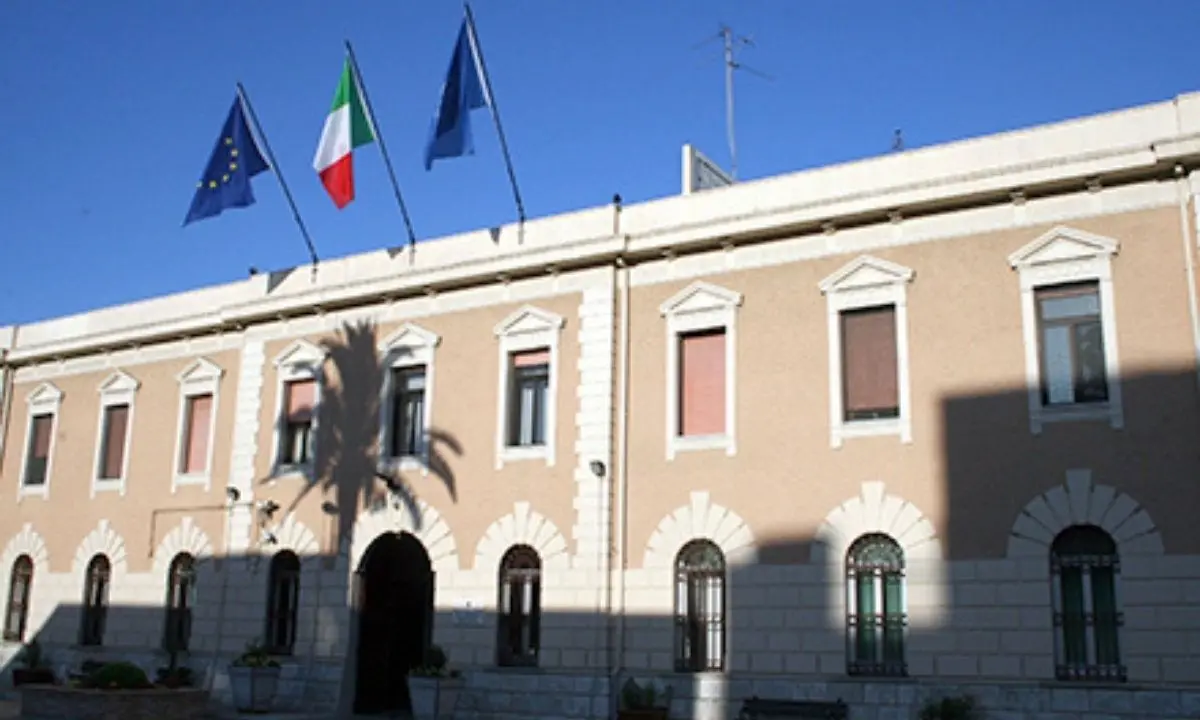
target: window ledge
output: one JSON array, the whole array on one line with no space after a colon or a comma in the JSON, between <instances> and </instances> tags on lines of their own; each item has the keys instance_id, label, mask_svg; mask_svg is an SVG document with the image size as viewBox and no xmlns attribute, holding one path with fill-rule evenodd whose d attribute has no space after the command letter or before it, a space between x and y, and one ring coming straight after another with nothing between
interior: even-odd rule
<instances>
[{"instance_id":1,"label":"window ledge","mask_svg":"<svg viewBox=\"0 0 1200 720\"><path fill-rule=\"evenodd\" d=\"M1123 425L1120 418L1120 410L1110 402L1101 403L1086 403L1063 405L1040 405L1035 412L1033 418L1036 435L1040 430L1040 425L1048 423L1065 422L1109 421L1114 429L1120 429Z\"/></svg>"},{"instance_id":2,"label":"window ledge","mask_svg":"<svg viewBox=\"0 0 1200 720\"><path fill-rule=\"evenodd\" d=\"M270 479L273 480L285 479L293 476L301 476L307 479L311 479L314 471L314 465L311 463L303 464L277 464L272 467L270 474Z\"/></svg>"},{"instance_id":3,"label":"window ledge","mask_svg":"<svg viewBox=\"0 0 1200 720\"><path fill-rule=\"evenodd\" d=\"M532 446L505 446L500 453L500 460L502 463L507 462L542 459L549 461L549 451L546 445L536 445Z\"/></svg>"},{"instance_id":4,"label":"window ledge","mask_svg":"<svg viewBox=\"0 0 1200 720\"><path fill-rule=\"evenodd\" d=\"M376 465L379 472L414 472L418 471L425 475L429 472L427 460L421 456L403 456L399 457L381 457Z\"/></svg>"},{"instance_id":5,"label":"window ledge","mask_svg":"<svg viewBox=\"0 0 1200 720\"><path fill-rule=\"evenodd\" d=\"M728 455L735 455L735 445L730 435L723 434L696 436L676 436L671 439L671 457L678 453L683 452L713 450L725 450Z\"/></svg>"},{"instance_id":6,"label":"window ledge","mask_svg":"<svg viewBox=\"0 0 1200 720\"><path fill-rule=\"evenodd\" d=\"M48 498L48 487L46 484L36 485L24 485L24 484L19 487L18 497L36 496L37 497Z\"/></svg>"},{"instance_id":7,"label":"window ledge","mask_svg":"<svg viewBox=\"0 0 1200 720\"><path fill-rule=\"evenodd\" d=\"M834 448L840 447L846 439L887 436L899 436L903 443L912 443L911 428L908 419L904 417L878 419L843 421L834 426L832 434L831 443Z\"/></svg>"},{"instance_id":8,"label":"window ledge","mask_svg":"<svg viewBox=\"0 0 1200 720\"><path fill-rule=\"evenodd\" d=\"M174 475L173 484L176 486L209 486L211 483L211 475L208 473L195 473L181 474L183 473Z\"/></svg>"},{"instance_id":9,"label":"window ledge","mask_svg":"<svg viewBox=\"0 0 1200 720\"><path fill-rule=\"evenodd\" d=\"M103 479L97 478L93 480L93 489L95 493L106 492L119 492L124 495L124 478L109 478Z\"/></svg>"}]
</instances>

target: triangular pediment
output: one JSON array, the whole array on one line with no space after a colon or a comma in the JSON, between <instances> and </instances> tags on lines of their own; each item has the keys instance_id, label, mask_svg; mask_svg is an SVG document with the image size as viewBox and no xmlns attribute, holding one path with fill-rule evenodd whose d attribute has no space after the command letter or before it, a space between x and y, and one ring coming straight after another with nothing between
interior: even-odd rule
<instances>
[{"instance_id":1,"label":"triangular pediment","mask_svg":"<svg viewBox=\"0 0 1200 720\"><path fill-rule=\"evenodd\" d=\"M293 342L275 357L274 362L276 366L290 366L301 365L315 368L323 363L325 355L324 351L317 345L307 340L302 339Z\"/></svg>"},{"instance_id":2,"label":"triangular pediment","mask_svg":"<svg viewBox=\"0 0 1200 720\"><path fill-rule=\"evenodd\" d=\"M910 282L915 273L911 268L892 262L868 255L862 255L848 263L819 283L820 290L824 293L864 289Z\"/></svg>"},{"instance_id":3,"label":"triangular pediment","mask_svg":"<svg viewBox=\"0 0 1200 720\"><path fill-rule=\"evenodd\" d=\"M32 391L26 399L29 405L47 405L60 403L63 397L63 392L51 382L44 382Z\"/></svg>"},{"instance_id":4,"label":"triangular pediment","mask_svg":"<svg viewBox=\"0 0 1200 720\"><path fill-rule=\"evenodd\" d=\"M565 320L559 315L531 306L524 306L507 317L494 328L495 335L520 335L562 329Z\"/></svg>"},{"instance_id":5,"label":"triangular pediment","mask_svg":"<svg viewBox=\"0 0 1200 720\"><path fill-rule=\"evenodd\" d=\"M674 315L736 307L742 303L742 294L714 284L702 281L696 281L671 297L660 306L660 312L664 315Z\"/></svg>"},{"instance_id":6,"label":"triangular pediment","mask_svg":"<svg viewBox=\"0 0 1200 720\"><path fill-rule=\"evenodd\" d=\"M177 380L181 383L192 383L217 380L223 375L224 371L219 366L205 358L198 358L191 363L177 376Z\"/></svg>"},{"instance_id":7,"label":"triangular pediment","mask_svg":"<svg viewBox=\"0 0 1200 720\"><path fill-rule=\"evenodd\" d=\"M127 393L136 391L141 383L135 378L121 370L117 370L106 378L99 386L99 391L101 394L122 393Z\"/></svg>"},{"instance_id":8,"label":"triangular pediment","mask_svg":"<svg viewBox=\"0 0 1200 720\"><path fill-rule=\"evenodd\" d=\"M406 323L395 331L384 338L379 344L379 350L383 353L406 349L432 348L437 346L440 342L440 336L433 332L412 323Z\"/></svg>"},{"instance_id":9,"label":"triangular pediment","mask_svg":"<svg viewBox=\"0 0 1200 720\"><path fill-rule=\"evenodd\" d=\"M1111 238L1064 226L1058 226L1038 237L1009 256L1009 262L1014 268L1028 267L1111 256L1119 251L1119 242Z\"/></svg>"}]
</instances>

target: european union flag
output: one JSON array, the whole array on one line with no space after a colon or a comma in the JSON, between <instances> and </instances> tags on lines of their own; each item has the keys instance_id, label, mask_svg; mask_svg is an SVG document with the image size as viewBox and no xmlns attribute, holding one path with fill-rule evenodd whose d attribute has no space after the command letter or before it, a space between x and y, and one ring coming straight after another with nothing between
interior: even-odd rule
<instances>
[{"instance_id":1,"label":"european union flag","mask_svg":"<svg viewBox=\"0 0 1200 720\"><path fill-rule=\"evenodd\" d=\"M469 115L470 111L488 106L490 102L483 78L477 43L468 22L464 19L443 87L439 105L434 117L425 153L425 169L430 170L435 159L456 157L473 154L474 150Z\"/></svg>"},{"instance_id":2,"label":"european union flag","mask_svg":"<svg viewBox=\"0 0 1200 720\"><path fill-rule=\"evenodd\" d=\"M184 226L192 222L219 215L226 209L248 207L256 202L250 182L252 177L270 168L261 151L248 125L240 97L236 97L197 188L193 201L184 222Z\"/></svg>"}]
</instances>

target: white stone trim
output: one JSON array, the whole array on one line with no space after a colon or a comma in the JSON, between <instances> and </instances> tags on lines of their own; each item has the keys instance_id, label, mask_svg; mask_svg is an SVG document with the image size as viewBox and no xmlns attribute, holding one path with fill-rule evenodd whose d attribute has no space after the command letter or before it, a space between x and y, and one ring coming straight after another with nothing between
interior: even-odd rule
<instances>
[{"instance_id":1,"label":"white stone trim","mask_svg":"<svg viewBox=\"0 0 1200 720\"><path fill-rule=\"evenodd\" d=\"M26 401L28 409L26 423L26 433L22 451L17 497L19 502L24 496L39 496L48 499L54 461L54 454L57 436L57 426L64 393L51 382L43 382L28 395ZM25 477L33 436L33 420L36 415L51 414L51 436L48 451L45 481L39 486L27 487Z\"/></svg>"},{"instance_id":2,"label":"white stone trim","mask_svg":"<svg viewBox=\"0 0 1200 720\"><path fill-rule=\"evenodd\" d=\"M320 551L319 543L314 533L292 513L288 513L283 519L272 527L265 529L276 539L273 543L268 541L265 532L260 540L261 549L265 555L271 555L287 549L295 554L305 564L318 558Z\"/></svg>"},{"instance_id":3,"label":"white stone trim","mask_svg":"<svg viewBox=\"0 0 1200 720\"><path fill-rule=\"evenodd\" d=\"M1066 472L1065 482L1032 499L1015 519L1008 541L1007 554L1009 558L1048 558L1052 543L1059 533L1071 526L1086 524L1099 527L1113 537L1122 560L1139 555L1163 555L1165 551L1162 536L1147 510L1129 495L1111 486L1093 484L1091 469L1071 469Z\"/></svg>"},{"instance_id":4,"label":"white stone trim","mask_svg":"<svg viewBox=\"0 0 1200 720\"><path fill-rule=\"evenodd\" d=\"M1018 271L1021 295L1022 326L1025 356L1030 428L1033 434L1040 434L1045 423L1062 421L1107 420L1113 429L1123 428L1123 407L1114 294L1110 261L1119 251L1118 240L1064 226L1058 226L1043 234L1009 256L1009 264ZM1109 397L1107 403L1093 403L1059 408L1043 406L1041 398L1040 344L1035 291L1040 287L1082 281L1096 281L1098 285Z\"/></svg>"},{"instance_id":5,"label":"white stone trim","mask_svg":"<svg viewBox=\"0 0 1200 720\"><path fill-rule=\"evenodd\" d=\"M689 542L696 539L706 539L715 543L725 556L727 571L731 574L734 566L753 565L757 560L757 549L754 536L749 526L737 513L711 501L708 491L692 491L690 495L690 502L680 507L662 519L648 540L643 559L643 568L650 569L668 570L674 567L679 551Z\"/></svg>"},{"instance_id":6,"label":"white stone trim","mask_svg":"<svg viewBox=\"0 0 1200 720\"><path fill-rule=\"evenodd\" d=\"M478 571L497 573L501 559L508 550L517 545L527 545L537 551L544 569L566 569L570 567L569 548L564 537L552 521L533 510L529 502L516 502L511 512L492 523L482 535L475 550L474 569Z\"/></svg>"},{"instance_id":7,"label":"white stone trim","mask_svg":"<svg viewBox=\"0 0 1200 720\"><path fill-rule=\"evenodd\" d=\"M666 318L666 455L668 460L673 459L677 453L690 450L721 449L731 456L736 454L737 378L737 310L743 302L742 294L707 282L697 281L669 298L659 306L660 313ZM690 437L679 437L679 338L680 334L722 328L725 334L725 432L721 435Z\"/></svg>"},{"instance_id":8,"label":"white stone trim","mask_svg":"<svg viewBox=\"0 0 1200 720\"><path fill-rule=\"evenodd\" d=\"M907 314L907 287L914 277L913 269L868 255L862 255L845 265L819 283L819 289L827 298L828 376L831 448L840 448L846 438L888 435L898 435L902 443L912 443L910 365ZM885 305L894 306L897 363L898 417L875 420L846 421L844 415L841 312Z\"/></svg>"},{"instance_id":9,"label":"white stone trim","mask_svg":"<svg viewBox=\"0 0 1200 720\"><path fill-rule=\"evenodd\" d=\"M201 485L207 493L211 488L212 469L216 443L215 430L217 426L220 383L225 371L207 358L198 358L187 366L177 377L180 392L176 434L176 444L173 462L172 485L173 494L180 486L191 485ZM182 471L184 453L187 452L185 433L189 398L210 394L212 398L209 427L208 454L204 473L186 473Z\"/></svg>"},{"instance_id":10,"label":"white stone trim","mask_svg":"<svg viewBox=\"0 0 1200 720\"><path fill-rule=\"evenodd\" d=\"M19 531L9 540L0 556L0 578L4 584L4 592L0 595L6 602L8 597L7 586L11 579L12 567L17 558L23 555L27 555L33 560L35 571L35 581L37 572L46 572L48 568L48 550L45 542L41 535L34 529L31 523L24 523Z\"/></svg>"},{"instance_id":11,"label":"white stone trim","mask_svg":"<svg viewBox=\"0 0 1200 720\"><path fill-rule=\"evenodd\" d=\"M258 474L256 467L259 450L259 431L262 418L262 392L265 380L265 346L263 342L247 340L239 355L239 366L234 402L234 422L228 487L238 490L240 503L228 507L229 517L225 527L224 547L228 554L245 553L249 551L254 524L253 512L249 504L254 499Z\"/></svg>"},{"instance_id":12,"label":"white stone trim","mask_svg":"<svg viewBox=\"0 0 1200 720\"><path fill-rule=\"evenodd\" d=\"M918 507L899 496L887 493L885 484L877 480L861 483L860 494L850 498L829 512L817 530L811 550L811 561L823 565L836 566L839 578L844 577L846 555L852 544L861 536L871 533L885 534L897 542L904 552L906 564L914 560L943 560L943 550L935 528Z\"/></svg>"},{"instance_id":13,"label":"white stone trim","mask_svg":"<svg viewBox=\"0 0 1200 720\"><path fill-rule=\"evenodd\" d=\"M420 499L413 499L409 502L389 495L369 509L360 513L354 525L350 551L351 570L357 570L367 549L376 538L387 532L408 532L420 540L428 553L434 570L438 572L459 570L459 562L456 541L449 527L437 510Z\"/></svg>"},{"instance_id":14,"label":"white stone trim","mask_svg":"<svg viewBox=\"0 0 1200 720\"><path fill-rule=\"evenodd\" d=\"M498 339L498 356L499 360L495 466L498 470L507 462L530 459L543 459L548 466L554 465L556 452L558 389L560 371L559 362L559 347L561 331L565 323L564 317L526 304L496 325L494 332ZM550 356L550 364L546 405L545 445L531 447L509 447L507 441L510 370L510 354L539 348L548 348Z\"/></svg>"},{"instance_id":15,"label":"white stone trim","mask_svg":"<svg viewBox=\"0 0 1200 720\"><path fill-rule=\"evenodd\" d=\"M72 564L72 573L81 587L86 579L84 575L88 564L95 555L102 554L108 558L111 568L111 575L114 587L125 574L127 569L125 541L110 525L107 519L101 519L97 525L78 545Z\"/></svg>"},{"instance_id":16,"label":"white stone trim","mask_svg":"<svg viewBox=\"0 0 1200 720\"><path fill-rule=\"evenodd\" d=\"M378 446L378 465L381 472L401 470L419 470L427 475L432 440L431 436L434 392L436 350L441 341L440 335L412 323L406 323L379 343L382 376L381 381L380 410ZM392 430L392 369L422 366L425 371L425 383L422 426L424 441L424 452L421 456L390 457L389 452Z\"/></svg>"},{"instance_id":17,"label":"white stone trim","mask_svg":"<svg viewBox=\"0 0 1200 720\"><path fill-rule=\"evenodd\" d=\"M305 339L299 339L290 344L274 358L273 363L276 369L276 386L271 455L271 477L298 473L312 481L317 463L321 407L324 391L324 364L327 354L321 347ZM282 445L285 386L289 381L314 379L314 398L310 447L310 462L301 465L281 464L279 460Z\"/></svg>"},{"instance_id":18,"label":"white stone trim","mask_svg":"<svg viewBox=\"0 0 1200 720\"><path fill-rule=\"evenodd\" d=\"M179 523L166 534L156 547L153 560L153 572L155 577L165 580L169 571L171 563L178 554L186 552L194 557L198 565L210 559L213 554L213 546L207 534L195 524L192 517L184 516Z\"/></svg>"},{"instance_id":19,"label":"white stone trim","mask_svg":"<svg viewBox=\"0 0 1200 720\"><path fill-rule=\"evenodd\" d=\"M91 474L92 479L90 493L93 499L98 492L115 491L124 497L126 490L135 417L135 401L140 382L127 373L117 370L106 378L100 385L98 389L100 397L94 455ZM104 449L105 421L106 409L116 405L128 405L128 411L120 477L112 479L101 479L102 454Z\"/></svg>"}]
</instances>

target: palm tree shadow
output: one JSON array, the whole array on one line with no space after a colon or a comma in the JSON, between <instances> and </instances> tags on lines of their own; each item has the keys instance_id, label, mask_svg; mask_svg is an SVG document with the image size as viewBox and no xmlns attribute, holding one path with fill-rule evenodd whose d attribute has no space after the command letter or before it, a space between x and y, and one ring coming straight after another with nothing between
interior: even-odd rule
<instances>
[{"instance_id":1,"label":"palm tree shadow","mask_svg":"<svg viewBox=\"0 0 1200 720\"><path fill-rule=\"evenodd\" d=\"M338 518L333 528L332 547L350 538L359 511L373 509L392 501L410 513L413 528L421 529L421 515L415 490L398 473L384 468L379 461L379 438L383 380L395 361L412 355L406 348L394 350L385 365L379 352L377 325L370 321L360 321L353 324L345 323L335 336L320 342L325 354L322 370L322 390L318 410L315 470L286 510L291 513L315 488L335 498L322 504L325 512ZM437 428L429 428L426 470L445 486L453 501L457 502L456 479L451 458L463 456L462 444L451 433Z\"/></svg>"}]
</instances>

